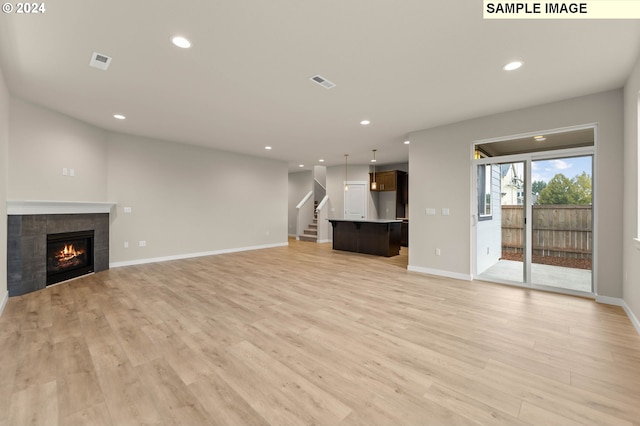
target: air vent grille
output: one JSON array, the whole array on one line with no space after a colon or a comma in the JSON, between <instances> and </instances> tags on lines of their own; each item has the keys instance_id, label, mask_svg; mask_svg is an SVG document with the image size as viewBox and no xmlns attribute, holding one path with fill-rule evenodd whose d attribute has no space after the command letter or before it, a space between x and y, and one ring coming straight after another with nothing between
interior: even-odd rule
<instances>
[{"instance_id":1,"label":"air vent grille","mask_svg":"<svg viewBox=\"0 0 640 426\"><path fill-rule=\"evenodd\" d=\"M89 65L92 67L97 68L103 70L107 70L111 62L112 58L106 55L95 52L93 52L91 58Z\"/></svg>"},{"instance_id":2,"label":"air vent grille","mask_svg":"<svg viewBox=\"0 0 640 426\"><path fill-rule=\"evenodd\" d=\"M321 86L327 89L330 89L336 86L336 84L330 81L319 75L316 75L310 78L310 79Z\"/></svg>"}]
</instances>

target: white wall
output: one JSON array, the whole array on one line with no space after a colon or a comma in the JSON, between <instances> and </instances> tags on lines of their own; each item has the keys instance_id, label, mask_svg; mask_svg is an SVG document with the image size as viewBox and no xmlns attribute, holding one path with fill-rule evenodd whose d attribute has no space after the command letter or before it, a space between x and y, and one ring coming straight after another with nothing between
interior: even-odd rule
<instances>
[{"instance_id":1,"label":"white wall","mask_svg":"<svg viewBox=\"0 0 640 426\"><path fill-rule=\"evenodd\" d=\"M0 314L2 313L8 297L7 278L7 217L6 206L8 183L8 157L9 135L9 115L10 96L4 80L2 71L0 68Z\"/></svg>"},{"instance_id":2,"label":"white wall","mask_svg":"<svg viewBox=\"0 0 640 426\"><path fill-rule=\"evenodd\" d=\"M117 206L111 217L110 242L110 263L123 264L169 257L187 256L194 254L287 244L287 163L199 147L108 132L67 116L18 99L10 99L10 116L8 186L8 198L15 200L106 201L116 202ZM62 167L74 168L76 177L62 176ZM132 214L123 214L123 206L132 207ZM141 240L147 241L146 247L138 247ZM126 240L130 248L123 248Z\"/></svg>"},{"instance_id":3,"label":"white wall","mask_svg":"<svg viewBox=\"0 0 640 426\"><path fill-rule=\"evenodd\" d=\"M639 125L640 111L638 107L640 87L640 59L631 73L624 90L624 106L625 110L624 121L624 201L623 205L624 221L622 244L624 253L623 262L623 299L635 322L636 327L640 333L640 251L632 239L639 237L638 221L640 213L639 209L638 188L639 173L638 166L639 158L638 145L640 140L639 131Z\"/></svg>"},{"instance_id":4,"label":"white wall","mask_svg":"<svg viewBox=\"0 0 640 426\"><path fill-rule=\"evenodd\" d=\"M10 106L9 183L9 199L20 200L93 201L107 201L107 132L103 130L56 112L16 98L12 96ZM63 168L73 169L76 176L62 175Z\"/></svg>"},{"instance_id":5,"label":"white wall","mask_svg":"<svg viewBox=\"0 0 640 426\"><path fill-rule=\"evenodd\" d=\"M621 165L623 161L623 99L621 89L490 116L412 133L409 157L411 168L409 190L411 226L409 260L410 269L464 278L471 277L471 173L472 141L516 135L593 123L598 123L595 173L595 205L597 216L595 249L597 253L596 274L597 291L599 295L618 298L622 297L622 236L623 174ZM425 216L426 207L450 208L450 216ZM435 256L435 248L441 248L441 256Z\"/></svg>"},{"instance_id":6,"label":"white wall","mask_svg":"<svg viewBox=\"0 0 640 426\"><path fill-rule=\"evenodd\" d=\"M287 163L193 146L113 133L109 135L108 170L108 198L118 203L117 212L112 215L110 257L112 263L125 262L142 259L153 259L179 255L287 244ZM124 207L131 207L132 211L129 215L123 212ZM146 247L139 247L139 241L146 241ZM129 248L124 248L124 242L129 242Z\"/></svg>"},{"instance_id":7,"label":"white wall","mask_svg":"<svg viewBox=\"0 0 640 426\"><path fill-rule=\"evenodd\" d=\"M301 171L303 172L289 173L288 178L288 235L292 236L296 236L297 229L297 211L296 207L301 200L306 196L308 192L313 190L313 176L311 171Z\"/></svg>"}]
</instances>

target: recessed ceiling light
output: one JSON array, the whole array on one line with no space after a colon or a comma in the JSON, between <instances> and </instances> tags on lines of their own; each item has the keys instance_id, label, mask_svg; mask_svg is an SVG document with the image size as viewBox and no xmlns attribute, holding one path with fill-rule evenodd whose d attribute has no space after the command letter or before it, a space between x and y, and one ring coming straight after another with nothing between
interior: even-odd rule
<instances>
[{"instance_id":1,"label":"recessed ceiling light","mask_svg":"<svg viewBox=\"0 0 640 426\"><path fill-rule=\"evenodd\" d=\"M122 120L126 119L126 116L125 116L121 114L114 114L113 117L117 119Z\"/></svg>"},{"instance_id":2,"label":"recessed ceiling light","mask_svg":"<svg viewBox=\"0 0 640 426\"><path fill-rule=\"evenodd\" d=\"M302 168L305 166L302 164L300 164L299 167Z\"/></svg>"},{"instance_id":3,"label":"recessed ceiling light","mask_svg":"<svg viewBox=\"0 0 640 426\"><path fill-rule=\"evenodd\" d=\"M186 38L182 36L173 36L171 40L174 45L181 48L190 48L191 46L191 42Z\"/></svg>"},{"instance_id":4,"label":"recessed ceiling light","mask_svg":"<svg viewBox=\"0 0 640 426\"><path fill-rule=\"evenodd\" d=\"M270 146L265 146L265 150L270 150L273 148Z\"/></svg>"},{"instance_id":5,"label":"recessed ceiling light","mask_svg":"<svg viewBox=\"0 0 640 426\"><path fill-rule=\"evenodd\" d=\"M406 145L410 144L410 140L405 140L404 143Z\"/></svg>"},{"instance_id":6,"label":"recessed ceiling light","mask_svg":"<svg viewBox=\"0 0 640 426\"><path fill-rule=\"evenodd\" d=\"M370 123L370 121L368 120L363 120L359 123L362 125L369 125Z\"/></svg>"},{"instance_id":7,"label":"recessed ceiling light","mask_svg":"<svg viewBox=\"0 0 640 426\"><path fill-rule=\"evenodd\" d=\"M514 62L507 63L507 64L503 66L503 70L507 71L511 71L519 69L525 63L522 61L512 61Z\"/></svg>"},{"instance_id":8,"label":"recessed ceiling light","mask_svg":"<svg viewBox=\"0 0 640 426\"><path fill-rule=\"evenodd\" d=\"M326 161L323 159L319 159L319 163L320 161L321 163Z\"/></svg>"},{"instance_id":9,"label":"recessed ceiling light","mask_svg":"<svg viewBox=\"0 0 640 426\"><path fill-rule=\"evenodd\" d=\"M534 136L534 139L537 141L542 141L546 140L546 137L545 137L541 135L537 136Z\"/></svg>"}]
</instances>

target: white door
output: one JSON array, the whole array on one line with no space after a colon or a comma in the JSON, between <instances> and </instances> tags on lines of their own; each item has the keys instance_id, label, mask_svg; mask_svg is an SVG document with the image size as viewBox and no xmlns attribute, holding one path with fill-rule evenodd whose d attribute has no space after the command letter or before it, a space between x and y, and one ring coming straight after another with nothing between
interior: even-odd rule
<instances>
[{"instance_id":1,"label":"white door","mask_svg":"<svg viewBox=\"0 0 640 426\"><path fill-rule=\"evenodd\" d=\"M357 182L349 181L347 184L344 197L344 219L355 220L363 220L366 218L367 182Z\"/></svg>"}]
</instances>

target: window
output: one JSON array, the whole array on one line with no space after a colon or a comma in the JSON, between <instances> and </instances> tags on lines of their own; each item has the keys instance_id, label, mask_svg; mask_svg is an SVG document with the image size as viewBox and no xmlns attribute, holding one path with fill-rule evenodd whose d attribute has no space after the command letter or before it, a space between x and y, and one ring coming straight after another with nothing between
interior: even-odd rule
<instances>
[{"instance_id":1,"label":"window","mask_svg":"<svg viewBox=\"0 0 640 426\"><path fill-rule=\"evenodd\" d=\"M492 206L491 185L492 179L491 164L483 165L478 166L478 214L479 220L488 220L492 219Z\"/></svg>"}]
</instances>

